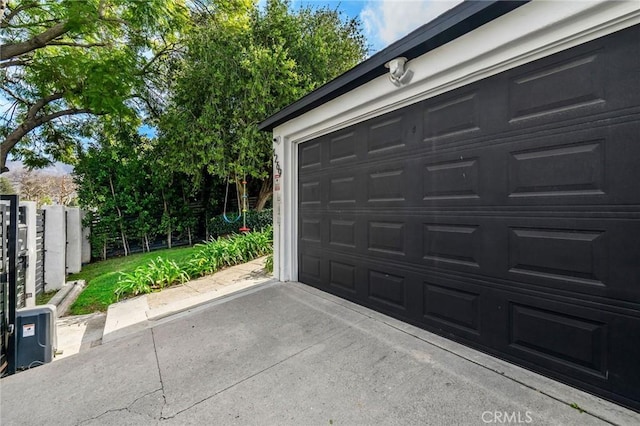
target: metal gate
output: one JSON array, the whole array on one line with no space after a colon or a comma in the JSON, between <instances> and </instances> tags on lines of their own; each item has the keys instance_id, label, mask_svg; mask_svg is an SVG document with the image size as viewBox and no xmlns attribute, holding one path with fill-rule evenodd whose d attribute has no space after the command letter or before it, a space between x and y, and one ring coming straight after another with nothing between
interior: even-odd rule
<instances>
[{"instance_id":1,"label":"metal gate","mask_svg":"<svg viewBox=\"0 0 640 426\"><path fill-rule=\"evenodd\" d=\"M16 310L25 306L25 280L27 263L26 250L26 221L24 209L19 209L19 200L17 195L1 195L0 200L0 314L1 319L0 330L0 375L15 373L15 366L16 352L14 326L15 326Z\"/></svg>"}]
</instances>

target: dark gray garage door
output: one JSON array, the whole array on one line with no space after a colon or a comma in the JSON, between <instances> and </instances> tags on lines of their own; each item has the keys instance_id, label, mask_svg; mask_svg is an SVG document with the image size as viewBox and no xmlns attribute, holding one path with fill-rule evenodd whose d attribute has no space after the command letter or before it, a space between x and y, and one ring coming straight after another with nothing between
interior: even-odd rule
<instances>
[{"instance_id":1,"label":"dark gray garage door","mask_svg":"<svg viewBox=\"0 0 640 426\"><path fill-rule=\"evenodd\" d=\"M526 65L299 146L299 281L319 288L640 410L640 32L638 26Z\"/></svg>"}]
</instances>

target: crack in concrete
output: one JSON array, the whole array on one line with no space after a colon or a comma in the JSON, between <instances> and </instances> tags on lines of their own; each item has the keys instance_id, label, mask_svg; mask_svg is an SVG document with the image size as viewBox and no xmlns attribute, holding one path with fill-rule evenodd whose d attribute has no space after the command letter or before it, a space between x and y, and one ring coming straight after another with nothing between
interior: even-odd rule
<instances>
[{"instance_id":1,"label":"crack in concrete","mask_svg":"<svg viewBox=\"0 0 640 426\"><path fill-rule=\"evenodd\" d=\"M167 404L166 396L164 386L161 368L160 367L159 360L155 338L154 330L155 329L151 328L151 333L155 356L156 360L156 364L157 368L161 387L163 402L160 412L159 419L163 419L163 411Z\"/></svg>"},{"instance_id":2,"label":"crack in concrete","mask_svg":"<svg viewBox=\"0 0 640 426\"><path fill-rule=\"evenodd\" d=\"M189 410L200 404L237 386L279 365L316 346L323 343L332 338L346 332L353 327L349 326L346 328L338 331L288 356L263 369L252 374L202 399L179 411L168 417L161 416L160 421L172 419L180 414ZM363 318L352 325L354 326L367 319Z\"/></svg>"},{"instance_id":3,"label":"crack in concrete","mask_svg":"<svg viewBox=\"0 0 640 426\"><path fill-rule=\"evenodd\" d=\"M135 412L136 411L131 411L131 407L137 403L140 400L159 391L163 389L156 389L146 393L138 397L125 407L121 408L112 408L107 410L96 416L85 419L78 422L75 424L78 426L94 420L96 420L110 413L122 412L124 411L132 413L146 415L145 413ZM147 415L155 420L159 420L160 419Z\"/></svg>"}]
</instances>

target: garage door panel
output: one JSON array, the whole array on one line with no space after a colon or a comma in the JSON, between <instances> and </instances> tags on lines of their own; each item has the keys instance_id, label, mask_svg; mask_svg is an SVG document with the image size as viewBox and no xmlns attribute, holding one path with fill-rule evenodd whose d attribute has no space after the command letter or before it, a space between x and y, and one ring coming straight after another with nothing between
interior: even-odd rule
<instances>
[{"instance_id":1,"label":"garage door panel","mask_svg":"<svg viewBox=\"0 0 640 426\"><path fill-rule=\"evenodd\" d=\"M300 244L305 247L321 246L340 255L355 255L380 261L408 265L421 265L435 269L459 271L509 280L514 287L535 285L540 291L551 292L560 290L624 301L640 302L640 286L630 284L640 281L637 255L640 251L640 223L636 221L594 220L579 218L540 218L505 216L464 216L410 212L401 215L378 212L366 214L348 214L342 213L323 216L302 216L300 225L301 233Z\"/></svg>"},{"instance_id":2,"label":"garage door panel","mask_svg":"<svg viewBox=\"0 0 640 426\"><path fill-rule=\"evenodd\" d=\"M480 273L482 260L482 240L481 235L483 231L480 225L465 223L452 223L453 221L444 221L440 218L433 217L433 221L422 222L422 246L420 252L423 264L438 268L463 270L474 273Z\"/></svg>"},{"instance_id":3,"label":"garage door panel","mask_svg":"<svg viewBox=\"0 0 640 426\"><path fill-rule=\"evenodd\" d=\"M300 256L299 265L299 272L300 280L307 283L314 284L318 285L322 283L322 260L319 255L309 254L304 254Z\"/></svg>"},{"instance_id":4,"label":"garage door panel","mask_svg":"<svg viewBox=\"0 0 640 426\"><path fill-rule=\"evenodd\" d=\"M502 123L507 124L507 129L521 129L546 123L566 122L574 118L602 114L606 111L614 111L636 106L640 90L637 80L629 70L638 69L640 53L637 30L624 31L577 47L570 52L562 52L506 72L503 76L508 95L508 115Z\"/></svg>"},{"instance_id":5,"label":"garage door panel","mask_svg":"<svg viewBox=\"0 0 640 426\"><path fill-rule=\"evenodd\" d=\"M299 196L301 208L316 206L320 206L321 202L321 198L323 193L322 182L319 180L310 180L312 181L300 182L300 192Z\"/></svg>"},{"instance_id":6,"label":"garage door panel","mask_svg":"<svg viewBox=\"0 0 640 426\"><path fill-rule=\"evenodd\" d=\"M356 234L357 236L356 225L356 216L351 216L341 215L336 218L331 217L329 220L330 225L329 238L329 245L334 248L350 249L355 251L357 245Z\"/></svg>"},{"instance_id":7,"label":"garage door panel","mask_svg":"<svg viewBox=\"0 0 640 426\"><path fill-rule=\"evenodd\" d=\"M640 90L636 72L640 67L637 27L535 62L303 144L299 148L299 280L384 313L444 335L627 404L640 407L640 193L637 186L640 181Z\"/></svg>"},{"instance_id":8,"label":"garage door panel","mask_svg":"<svg viewBox=\"0 0 640 426\"><path fill-rule=\"evenodd\" d=\"M300 234L301 239L306 242L317 243L321 244L323 235L322 228L322 219L319 217L306 217L301 219Z\"/></svg>"},{"instance_id":9,"label":"garage door panel","mask_svg":"<svg viewBox=\"0 0 640 426\"><path fill-rule=\"evenodd\" d=\"M571 109L604 102L604 88L601 63L603 54L603 49L597 49L575 56L555 61L556 57L537 63L533 70L525 70L521 73L511 76L508 87L509 93L509 102L510 120L514 120L558 112L565 112Z\"/></svg>"},{"instance_id":10,"label":"garage door panel","mask_svg":"<svg viewBox=\"0 0 640 426\"><path fill-rule=\"evenodd\" d=\"M640 233L640 223L633 221L567 219L531 219L527 220L507 219L506 230L509 236L508 259L508 269L505 274L499 274L510 280L535 284L552 292L556 289L566 290L581 294L590 294L623 301L640 302L640 286L630 285L640 279L637 255L640 251L638 240Z\"/></svg>"},{"instance_id":11,"label":"garage door panel","mask_svg":"<svg viewBox=\"0 0 640 426\"><path fill-rule=\"evenodd\" d=\"M395 310L399 310L406 311L407 295L406 295L408 286L407 279L400 271L388 272L393 268L380 267L378 268L372 268L368 270L367 283L367 297L376 304L383 304Z\"/></svg>"},{"instance_id":12,"label":"garage door panel","mask_svg":"<svg viewBox=\"0 0 640 426\"><path fill-rule=\"evenodd\" d=\"M428 202L441 202L453 200L469 200L474 201L480 198L479 194L480 190L479 178L480 160L477 156L473 156L462 152L457 160L434 161L424 165L422 182L423 186L422 199Z\"/></svg>"},{"instance_id":13,"label":"garage door panel","mask_svg":"<svg viewBox=\"0 0 640 426\"><path fill-rule=\"evenodd\" d=\"M369 251L377 252L392 257L406 257L406 236L407 231L404 221L395 221L387 220L385 221L369 221L367 234L368 236L368 245L367 247Z\"/></svg>"},{"instance_id":14,"label":"garage door panel","mask_svg":"<svg viewBox=\"0 0 640 426\"><path fill-rule=\"evenodd\" d=\"M335 164L343 166L357 161L356 142L358 135L357 129L351 129L348 131L339 133L330 137L329 136L328 151L328 160L329 164Z\"/></svg>"},{"instance_id":15,"label":"garage door panel","mask_svg":"<svg viewBox=\"0 0 640 426\"><path fill-rule=\"evenodd\" d=\"M481 118L481 100L477 89L460 93L455 93L455 96L447 96L439 98L437 102L430 102L426 103L424 111L423 120L424 131L423 136L423 141L428 145L436 147L441 139L445 140L450 137L468 137L480 132Z\"/></svg>"},{"instance_id":16,"label":"garage door panel","mask_svg":"<svg viewBox=\"0 0 640 426\"><path fill-rule=\"evenodd\" d=\"M562 380L570 381L577 378L594 390L598 389L610 392L619 392L627 395L626 403L630 404L631 398L640 399L640 392L637 386L630 385L640 381L640 365L637 361L640 354L637 342L640 337L640 318L631 316L615 314L605 310L588 308L537 297L507 293L497 303L504 307L505 323L503 344L497 346L507 357L522 360L529 365L534 365L546 372L557 372Z\"/></svg>"},{"instance_id":17,"label":"garage door panel","mask_svg":"<svg viewBox=\"0 0 640 426\"><path fill-rule=\"evenodd\" d=\"M330 274L329 284L340 290L355 294L356 292L356 276L357 268L355 264L349 262L333 260L329 260L329 276Z\"/></svg>"},{"instance_id":18,"label":"garage door panel","mask_svg":"<svg viewBox=\"0 0 640 426\"><path fill-rule=\"evenodd\" d=\"M640 144L636 143L640 128L640 112L636 121L541 137L535 134L510 144L504 143L420 158L419 154L412 152L403 157L370 163L360 163L348 168L340 167L329 177L311 173L300 181L301 208L311 204L323 204L322 195L328 196L329 207L336 209L355 209L363 207L357 203L361 198L373 206L500 206L562 206L575 205L588 212L588 205L611 206L612 212L622 204L640 204L640 195L633 183L640 180L640 171L633 163L640 155ZM412 190L417 185L421 188L419 192Z\"/></svg>"},{"instance_id":19,"label":"garage door panel","mask_svg":"<svg viewBox=\"0 0 640 426\"><path fill-rule=\"evenodd\" d=\"M460 332L468 338L479 338L481 325L480 294L472 291L462 290L448 286L427 281L423 283L423 292L424 296L423 307L423 316L426 321L430 321L447 329L452 327L456 329L456 332Z\"/></svg>"},{"instance_id":20,"label":"garage door panel","mask_svg":"<svg viewBox=\"0 0 640 426\"><path fill-rule=\"evenodd\" d=\"M573 282L587 286L605 287L608 282L608 258L606 236L606 232L570 229L528 228L509 228L509 272L513 275L526 275L544 280L550 279L566 282Z\"/></svg>"},{"instance_id":21,"label":"garage door panel","mask_svg":"<svg viewBox=\"0 0 640 426\"><path fill-rule=\"evenodd\" d=\"M604 139L592 139L576 143L543 147L514 152L510 152L509 163L509 197L537 197L547 195L553 195L557 197L579 195L604 195Z\"/></svg>"},{"instance_id":22,"label":"garage door panel","mask_svg":"<svg viewBox=\"0 0 640 426\"><path fill-rule=\"evenodd\" d=\"M319 169L322 164L322 145L320 141L310 142L302 145L299 150L300 166L301 170L307 171L315 169Z\"/></svg>"},{"instance_id":23,"label":"garage door panel","mask_svg":"<svg viewBox=\"0 0 640 426\"><path fill-rule=\"evenodd\" d=\"M606 358L608 340L607 335L607 325L603 322L588 320L583 318L526 305L511 303L509 307L510 320L509 335L509 346L515 351L525 352L527 356L540 357L551 362L561 363L571 368L582 370L601 378L606 378L607 365Z\"/></svg>"}]
</instances>

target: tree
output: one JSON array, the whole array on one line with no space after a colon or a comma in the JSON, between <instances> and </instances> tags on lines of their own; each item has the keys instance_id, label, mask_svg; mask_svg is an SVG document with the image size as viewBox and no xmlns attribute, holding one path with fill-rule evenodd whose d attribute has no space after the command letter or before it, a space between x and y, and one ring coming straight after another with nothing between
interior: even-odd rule
<instances>
[{"instance_id":1,"label":"tree","mask_svg":"<svg viewBox=\"0 0 640 426\"><path fill-rule=\"evenodd\" d=\"M189 33L185 44L187 48L171 88L169 108L159 121L160 138L165 148L166 162L173 164L180 170L202 179L208 174L224 179L230 177L238 183L246 177L261 182L256 209L261 209L272 193L271 160L272 162L271 137L258 131L257 124L268 116L352 67L364 58L367 48L357 19L344 20L338 10L303 8L293 12L287 0L269 0L264 11L254 5L238 2L216 9L214 14L201 9L194 14L195 28Z\"/></svg>"},{"instance_id":2,"label":"tree","mask_svg":"<svg viewBox=\"0 0 640 426\"><path fill-rule=\"evenodd\" d=\"M78 189L79 204L90 212L90 220L93 225L91 237L93 246L101 249L102 257L106 256L106 246L118 246L126 256L138 240L142 249L149 251L157 235L164 235L167 247L172 248L174 234L185 235L191 245L196 219L190 207L194 198L192 186L184 174L173 171L170 165L162 163L162 147L156 139L150 139L138 134L137 130L119 125L102 124L99 138L81 151L74 171Z\"/></svg>"},{"instance_id":3,"label":"tree","mask_svg":"<svg viewBox=\"0 0 640 426\"><path fill-rule=\"evenodd\" d=\"M163 89L157 87L160 71L171 63L166 59L175 50L178 33L186 22L188 14L183 0L62 0L56 1L34 0L0 0L0 64L3 98L10 100L0 119L0 169L4 173L9 153L31 167L41 167L53 160L73 161L77 140L91 134L90 117L112 115L135 121L142 110L155 111Z\"/></svg>"},{"instance_id":4,"label":"tree","mask_svg":"<svg viewBox=\"0 0 640 426\"><path fill-rule=\"evenodd\" d=\"M9 180L8 178L0 176L0 194L5 195L11 194L15 194L16 192L13 186Z\"/></svg>"}]
</instances>

